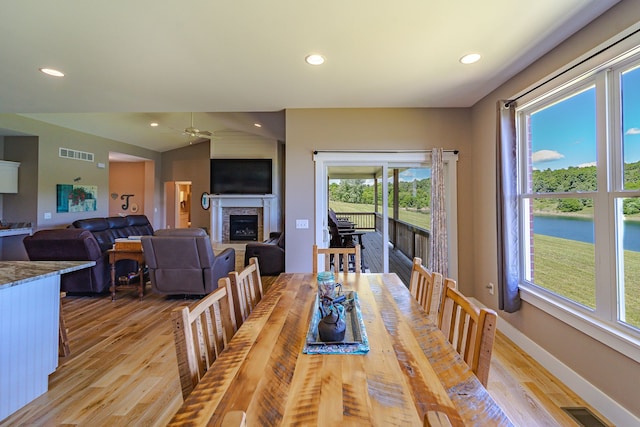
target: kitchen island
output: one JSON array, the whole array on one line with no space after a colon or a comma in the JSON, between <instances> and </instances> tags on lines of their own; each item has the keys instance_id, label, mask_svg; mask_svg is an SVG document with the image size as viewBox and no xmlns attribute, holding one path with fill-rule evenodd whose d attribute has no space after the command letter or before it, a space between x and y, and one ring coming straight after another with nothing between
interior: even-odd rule
<instances>
[{"instance_id":1,"label":"kitchen island","mask_svg":"<svg viewBox=\"0 0 640 427\"><path fill-rule=\"evenodd\" d=\"M48 390L48 376L58 367L58 339L60 296L60 275L93 266L94 261L0 261L0 421Z\"/></svg>"}]
</instances>

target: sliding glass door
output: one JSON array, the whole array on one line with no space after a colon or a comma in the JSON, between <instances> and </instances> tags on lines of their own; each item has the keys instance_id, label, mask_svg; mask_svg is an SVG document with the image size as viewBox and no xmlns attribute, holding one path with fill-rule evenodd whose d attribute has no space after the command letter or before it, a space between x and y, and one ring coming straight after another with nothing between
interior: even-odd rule
<instances>
[{"instance_id":1,"label":"sliding glass door","mask_svg":"<svg viewBox=\"0 0 640 427\"><path fill-rule=\"evenodd\" d=\"M426 265L429 260L430 198L431 197L430 152L420 151L416 152L381 153L329 152L316 154L316 243L320 246L329 246L331 241L328 210L332 209L340 219L345 219L353 223L356 231L350 238L356 243L364 245L363 255L365 270L372 272L396 272L407 284L412 257L419 256ZM450 248L451 275L457 278L457 238L455 221L448 236L452 244ZM448 187L455 192L455 161L446 163ZM448 215L453 221L457 220L455 213L455 197L451 197L449 190L447 205ZM455 159L453 153L448 160Z\"/></svg>"}]
</instances>

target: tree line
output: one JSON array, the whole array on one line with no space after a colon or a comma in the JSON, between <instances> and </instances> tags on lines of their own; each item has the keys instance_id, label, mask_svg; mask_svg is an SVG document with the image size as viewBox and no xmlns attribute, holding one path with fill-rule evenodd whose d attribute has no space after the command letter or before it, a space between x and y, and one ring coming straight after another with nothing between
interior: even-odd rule
<instances>
[{"instance_id":1,"label":"tree line","mask_svg":"<svg viewBox=\"0 0 640 427\"><path fill-rule=\"evenodd\" d=\"M585 167L571 167L564 169L558 169L534 170L532 176L533 193L566 193L586 191L596 191L597 185L596 165ZM374 185L360 179L342 179L339 183L335 182L330 183L329 190L330 201L374 205ZM403 208L424 209L430 207L431 187L431 177L422 180L402 181L398 183L399 192L398 196L399 206ZM552 212L579 212L586 208L592 207L593 199L576 197L575 198L539 199L534 199L534 210ZM628 190L640 190L640 161L633 163L624 163L624 188ZM623 202L623 214L628 215L640 214L640 198L626 198ZM388 188L388 206L393 207L393 188L391 184ZM382 183L378 183L378 205L382 205Z\"/></svg>"},{"instance_id":2,"label":"tree line","mask_svg":"<svg viewBox=\"0 0 640 427\"><path fill-rule=\"evenodd\" d=\"M564 169L533 170L532 178L533 193L555 193L589 191L597 191L597 180L596 165L586 167L571 167ZM560 212L579 212L586 208L592 207L593 201L589 198L572 198L570 199L535 199L534 204L534 210L542 210L547 211L555 209ZM633 163L624 163L624 188L628 190L635 190L640 189L640 161ZM628 215L640 213L640 198L626 198L623 202L623 214Z\"/></svg>"},{"instance_id":3,"label":"tree line","mask_svg":"<svg viewBox=\"0 0 640 427\"><path fill-rule=\"evenodd\" d=\"M332 201L337 201L349 203L367 204L374 205L374 184L367 184L365 180L355 179L343 179L338 183L334 182L329 184L329 199ZM398 198L399 206L404 208L423 209L430 207L431 185L431 178L408 181L400 181L398 184ZM393 186L388 186L388 203L389 207L393 207ZM382 183L378 183L378 205L382 205Z\"/></svg>"}]
</instances>

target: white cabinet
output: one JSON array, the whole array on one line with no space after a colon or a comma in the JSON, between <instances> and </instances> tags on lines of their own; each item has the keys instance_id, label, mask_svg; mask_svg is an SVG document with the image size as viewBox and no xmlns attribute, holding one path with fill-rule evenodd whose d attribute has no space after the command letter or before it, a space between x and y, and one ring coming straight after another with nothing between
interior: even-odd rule
<instances>
[{"instance_id":1,"label":"white cabinet","mask_svg":"<svg viewBox=\"0 0 640 427\"><path fill-rule=\"evenodd\" d=\"M20 165L20 162L15 162L0 160L0 193L18 193L18 169Z\"/></svg>"}]
</instances>

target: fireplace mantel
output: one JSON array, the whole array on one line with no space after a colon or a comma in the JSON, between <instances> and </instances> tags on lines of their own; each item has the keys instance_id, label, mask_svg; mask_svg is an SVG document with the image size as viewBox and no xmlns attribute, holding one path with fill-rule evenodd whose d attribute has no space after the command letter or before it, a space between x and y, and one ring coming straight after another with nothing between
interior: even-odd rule
<instances>
[{"instance_id":1,"label":"fireplace mantel","mask_svg":"<svg viewBox=\"0 0 640 427\"><path fill-rule=\"evenodd\" d=\"M276 195L270 194L264 195L211 195L207 196L210 200L211 229L210 236L213 243L221 243L223 238L223 208L234 208L253 207L262 208L263 232L262 240L268 239L271 232L277 230L277 199Z\"/></svg>"}]
</instances>

